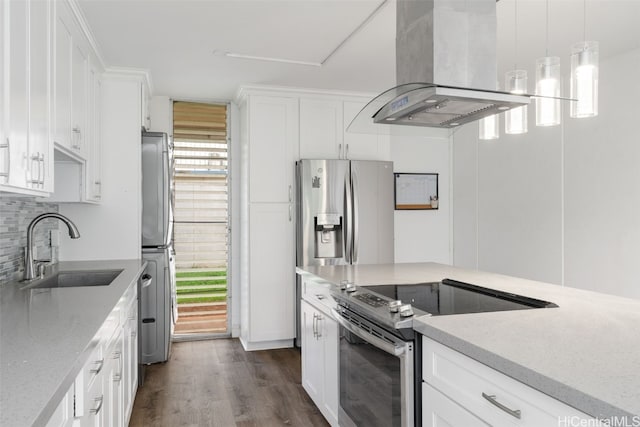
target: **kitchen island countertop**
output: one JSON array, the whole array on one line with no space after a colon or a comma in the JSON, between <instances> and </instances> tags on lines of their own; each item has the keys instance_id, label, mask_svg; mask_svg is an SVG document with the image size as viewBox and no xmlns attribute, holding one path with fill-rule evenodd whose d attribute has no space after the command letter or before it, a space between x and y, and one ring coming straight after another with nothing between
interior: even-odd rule
<instances>
[{"instance_id":1,"label":"kitchen island countertop","mask_svg":"<svg viewBox=\"0 0 640 427\"><path fill-rule=\"evenodd\" d=\"M127 289L140 276L147 262L139 260L60 262L58 271L81 270L100 270L123 269L122 273L108 286L74 287L24 290L21 283L12 283L0 285L0 426L37 426L45 424L87 360L97 344L95 337L98 331Z\"/></svg>"},{"instance_id":2,"label":"kitchen island countertop","mask_svg":"<svg viewBox=\"0 0 640 427\"><path fill-rule=\"evenodd\" d=\"M414 319L414 327L416 331L594 417L607 420L613 417L626 417L629 423L640 418L640 301L529 280L432 263L406 264L304 267L298 269L335 284L346 279L358 285L403 284L440 281L448 278L552 302L559 306L554 308L438 316L422 316Z\"/></svg>"}]
</instances>

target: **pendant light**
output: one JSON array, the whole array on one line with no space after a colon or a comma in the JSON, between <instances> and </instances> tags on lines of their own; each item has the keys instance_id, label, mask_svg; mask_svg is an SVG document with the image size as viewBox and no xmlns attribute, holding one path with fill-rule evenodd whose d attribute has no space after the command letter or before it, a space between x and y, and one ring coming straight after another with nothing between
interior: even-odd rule
<instances>
[{"instance_id":1,"label":"pendant light","mask_svg":"<svg viewBox=\"0 0 640 427\"><path fill-rule=\"evenodd\" d=\"M499 118L501 114L496 114L482 118L479 122L479 140L494 140L498 139L500 135L499 128L500 121ZM496 80L496 90L499 90L499 84Z\"/></svg>"},{"instance_id":2,"label":"pendant light","mask_svg":"<svg viewBox=\"0 0 640 427\"><path fill-rule=\"evenodd\" d=\"M598 62L599 50L598 42L592 41L586 41L586 0L584 0L583 7L584 14L583 19L583 42L577 43L572 46L571 55L571 97L577 101L571 101L570 110L570 116L573 118L593 117L598 115L598 79L599 69Z\"/></svg>"},{"instance_id":3,"label":"pendant light","mask_svg":"<svg viewBox=\"0 0 640 427\"><path fill-rule=\"evenodd\" d=\"M495 114L484 118L479 121L479 140L494 140L499 138L499 114Z\"/></svg>"},{"instance_id":4,"label":"pendant light","mask_svg":"<svg viewBox=\"0 0 640 427\"><path fill-rule=\"evenodd\" d=\"M536 62L536 87L535 94L544 97L549 97L558 98L560 95L560 58L548 55L549 12L549 0L546 0L546 36L545 57L539 58ZM560 99L536 98L536 126L554 126L560 124Z\"/></svg>"},{"instance_id":5,"label":"pendant light","mask_svg":"<svg viewBox=\"0 0 640 427\"><path fill-rule=\"evenodd\" d=\"M515 25L514 30L515 34L514 53L515 63L514 70L507 71L505 75L505 91L517 94L523 94L527 92L527 71L517 69L517 29L518 23L517 19L518 15L517 10L517 0L515 0ZM505 133L510 134L519 134L526 133L528 129L527 119L528 111L527 105L509 110L505 112Z\"/></svg>"}]
</instances>

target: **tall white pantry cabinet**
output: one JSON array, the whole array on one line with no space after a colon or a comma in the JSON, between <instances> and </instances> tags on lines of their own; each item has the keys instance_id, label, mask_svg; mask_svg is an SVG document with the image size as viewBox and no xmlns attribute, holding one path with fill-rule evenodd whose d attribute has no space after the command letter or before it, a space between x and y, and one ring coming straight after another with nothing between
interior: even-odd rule
<instances>
[{"instance_id":1,"label":"tall white pantry cabinet","mask_svg":"<svg viewBox=\"0 0 640 427\"><path fill-rule=\"evenodd\" d=\"M239 100L241 123L241 259L241 329L240 338L245 348L251 350L267 348L290 347L295 334L294 322L295 268L295 207L294 196L295 174L294 165L298 155L298 101L296 97L276 96L265 96L258 93L243 92Z\"/></svg>"}]
</instances>

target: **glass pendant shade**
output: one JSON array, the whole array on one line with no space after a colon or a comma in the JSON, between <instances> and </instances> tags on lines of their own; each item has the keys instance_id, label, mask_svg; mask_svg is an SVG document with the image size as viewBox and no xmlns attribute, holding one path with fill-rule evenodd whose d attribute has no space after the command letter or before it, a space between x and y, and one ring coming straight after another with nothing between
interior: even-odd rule
<instances>
[{"instance_id":1,"label":"glass pendant shade","mask_svg":"<svg viewBox=\"0 0 640 427\"><path fill-rule=\"evenodd\" d=\"M598 115L598 42L590 41L586 41L572 45L571 64L571 69L570 96L577 101L570 101L570 116L573 118L593 117Z\"/></svg>"},{"instance_id":2,"label":"glass pendant shade","mask_svg":"<svg viewBox=\"0 0 640 427\"><path fill-rule=\"evenodd\" d=\"M527 115L528 111L527 106L514 108L505 112L505 133L510 134L519 134L526 133L528 129ZM523 94L527 92L527 70L512 70L505 73L505 91L516 94Z\"/></svg>"},{"instance_id":3,"label":"glass pendant shade","mask_svg":"<svg viewBox=\"0 0 640 427\"><path fill-rule=\"evenodd\" d=\"M499 115L495 114L484 118L479 121L479 140L494 140L499 138Z\"/></svg>"},{"instance_id":4,"label":"glass pendant shade","mask_svg":"<svg viewBox=\"0 0 640 427\"><path fill-rule=\"evenodd\" d=\"M535 94L546 97L560 97L560 57L544 57L536 60L536 89ZM536 126L550 126L559 125L561 120L560 107L560 99L536 98Z\"/></svg>"}]
</instances>

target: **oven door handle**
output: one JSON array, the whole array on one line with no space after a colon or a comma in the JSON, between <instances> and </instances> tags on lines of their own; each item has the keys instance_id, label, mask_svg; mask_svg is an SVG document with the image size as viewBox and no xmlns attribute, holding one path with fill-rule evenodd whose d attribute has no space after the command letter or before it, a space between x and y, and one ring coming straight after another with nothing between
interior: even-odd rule
<instances>
[{"instance_id":1,"label":"oven door handle","mask_svg":"<svg viewBox=\"0 0 640 427\"><path fill-rule=\"evenodd\" d=\"M339 324L350 332L369 343L382 350L394 356L398 357L404 354L406 350L406 343L402 342L402 345L394 345L381 339L380 338L369 333L351 323L343 318L337 310L331 309L333 315Z\"/></svg>"}]
</instances>

